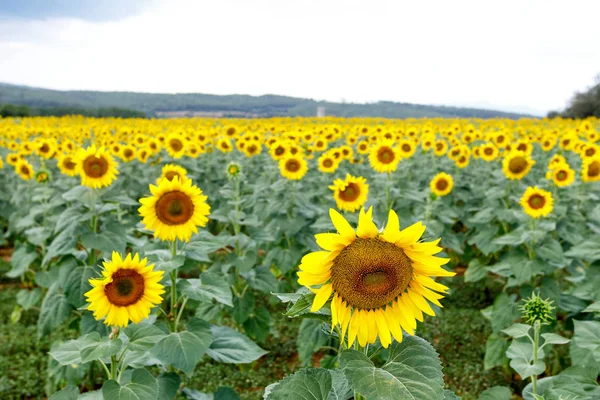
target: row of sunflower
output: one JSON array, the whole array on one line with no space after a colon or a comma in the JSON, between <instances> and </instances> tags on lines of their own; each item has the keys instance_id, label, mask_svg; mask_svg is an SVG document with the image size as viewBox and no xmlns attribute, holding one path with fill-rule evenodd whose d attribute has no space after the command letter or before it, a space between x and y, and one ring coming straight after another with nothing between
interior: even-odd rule
<instances>
[{"instance_id":1,"label":"row of sunflower","mask_svg":"<svg viewBox=\"0 0 600 400\"><path fill-rule=\"evenodd\" d=\"M582 354L590 345L585 332L600 327L587 310L598 300L600 279L597 233L600 229L598 120L441 120L315 119L223 120L201 119L165 120L122 120L71 117L0 120L0 157L13 167L0 169L2 211L0 221L6 228L5 239L15 248L8 277L20 278L23 286L14 315L39 307L38 334L47 335L62 325L78 320L81 338L53 346L48 380L66 394L95 389L109 400L131 392L140 398L192 397L218 389L216 382L193 388L186 384L204 355L223 363L252 363L264 355L279 328L272 323L272 293L289 306L286 316L303 318L301 332L318 340L302 344L299 364L310 367L314 351L338 356L329 368L306 368L265 389L265 399L306 398L317 381L323 398L450 398L434 347L415 336L425 316L442 312L440 300L450 292L449 279L458 272L467 281L504 289L484 313L492 326L485 368L513 367L529 385L516 388L542 395L536 383L542 355L519 360L513 322L519 320L518 301L539 294L555 304L543 317L532 317L531 329L539 335L542 324L549 333L558 319L575 328L572 355ZM92 363L106 371L89 387L82 386ZM556 390L565 390L570 372L555 383ZM595 355L582 359L586 368L597 368ZM377 391L390 376L392 384L383 395ZM328 335L319 334L322 328L310 320L326 323Z\"/></svg>"}]
</instances>

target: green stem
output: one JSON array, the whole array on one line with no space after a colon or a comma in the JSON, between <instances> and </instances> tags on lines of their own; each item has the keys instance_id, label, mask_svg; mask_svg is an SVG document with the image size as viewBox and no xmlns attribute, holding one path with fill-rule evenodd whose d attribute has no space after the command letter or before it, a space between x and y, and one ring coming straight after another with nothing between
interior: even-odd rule
<instances>
[{"instance_id":1,"label":"green stem","mask_svg":"<svg viewBox=\"0 0 600 400\"><path fill-rule=\"evenodd\" d=\"M117 379L118 363L116 358L113 354L111 357L111 368L110 379L116 380Z\"/></svg>"},{"instance_id":2,"label":"green stem","mask_svg":"<svg viewBox=\"0 0 600 400\"><path fill-rule=\"evenodd\" d=\"M171 306L170 315L171 317L175 316L177 303L177 291L176 287L177 275L177 268L170 272L171 284ZM177 240L173 240L171 243L171 249L172 259L176 258L177 252ZM176 332L177 328L175 320L173 326L173 331Z\"/></svg>"},{"instance_id":3,"label":"green stem","mask_svg":"<svg viewBox=\"0 0 600 400\"><path fill-rule=\"evenodd\" d=\"M111 379L111 373L108 368L106 364L100 359L97 360L101 363L101 364L107 375L107 378L110 379Z\"/></svg>"},{"instance_id":4,"label":"green stem","mask_svg":"<svg viewBox=\"0 0 600 400\"><path fill-rule=\"evenodd\" d=\"M174 323L174 331L177 332L179 322L181 318L183 312L185 308L188 298L186 295L184 298Z\"/></svg>"},{"instance_id":5,"label":"green stem","mask_svg":"<svg viewBox=\"0 0 600 400\"><path fill-rule=\"evenodd\" d=\"M534 324L534 340L533 357L533 361L534 365L536 364L538 355L538 349L540 330L540 324L537 320ZM532 375L531 377L533 385L533 392L534 396L537 396L537 377L536 375Z\"/></svg>"},{"instance_id":6,"label":"green stem","mask_svg":"<svg viewBox=\"0 0 600 400\"><path fill-rule=\"evenodd\" d=\"M392 207L391 195L390 190L390 185L391 175L388 171L385 189L386 197L386 203L387 213L389 214L390 211Z\"/></svg>"}]
</instances>

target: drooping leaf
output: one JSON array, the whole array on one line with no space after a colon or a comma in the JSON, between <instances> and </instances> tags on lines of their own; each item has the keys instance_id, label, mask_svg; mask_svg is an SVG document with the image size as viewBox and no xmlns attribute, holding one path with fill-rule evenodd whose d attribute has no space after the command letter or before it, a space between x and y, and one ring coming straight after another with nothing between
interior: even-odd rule
<instances>
[{"instance_id":1,"label":"drooping leaf","mask_svg":"<svg viewBox=\"0 0 600 400\"><path fill-rule=\"evenodd\" d=\"M253 362L267 353L246 336L228 327L222 326L216 326L212 325L211 329L213 337L213 341L207 351L209 356L219 362L240 364Z\"/></svg>"},{"instance_id":2,"label":"drooping leaf","mask_svg":"<svg viewBox=\"0 0 600 400\"><path fill-rule=\"evenodd\" d=\"M110 380L104 383L102 388L102 392L104 399L119 400L157 400L159 393L159 385L157 380L145 369L137 369L132 372L132 377L130 382L122 386L116 380Z\"/></svg>"}]
</instances>

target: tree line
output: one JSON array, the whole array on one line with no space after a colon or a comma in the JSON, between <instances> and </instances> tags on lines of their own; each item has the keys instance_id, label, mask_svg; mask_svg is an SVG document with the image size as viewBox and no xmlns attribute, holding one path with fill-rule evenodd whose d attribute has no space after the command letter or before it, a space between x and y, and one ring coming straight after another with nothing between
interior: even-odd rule
<instances>
[{"instance_id":1,"label":"tree line","mask_svg":"<svg viewBox=\"0 0 600 400\"><path fill-rule=\"evenodd\" d=\"M68 107L64 106L60 107L34 108L26 105L12 104L8 103L0 106L0 117L4 118L13 117L46 116L55 116L78 115L89 117L98 117L141 118L147 118L146 113L139 111L130 109L115 107L110 107L94 109L89 109L74 107Z\"/></svg>"}]
</instances>

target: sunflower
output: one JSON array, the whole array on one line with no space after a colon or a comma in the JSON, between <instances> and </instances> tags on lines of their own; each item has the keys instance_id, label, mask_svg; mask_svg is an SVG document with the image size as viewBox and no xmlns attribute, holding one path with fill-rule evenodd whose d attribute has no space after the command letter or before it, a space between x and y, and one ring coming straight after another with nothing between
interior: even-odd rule
<instances>
[{"instance_id":1,"label":"sunflower","mask_svg":"<svg viewBox=\"0 0 600 400\"><path fill-rule=\"evenodd\" d=\"M65 154L59 158L58 163L58 167L62 174L69 176L76 176L78 172L77 171L77 161L75 157L71 155Z\"/></svg>"},{"instance_id":2,"label":"sunflower","mask_svg":"<svg viewBox=\"0 0 600 400\"><path fill-rule=\"evenodd\" d=\"M154 231L154 236L164 240L179 240L188 242L193 233L198 233L198 226L203 227L207 224L210 207L206 202L207 198L198 187L192 185L191 180L181 181L175 176L171 181L163 179L158 186L150 185L151 196L139 200L142 205L138 210L143 218L142 222L147 229Z\"/></svg>"},{"instance_id":3,"label":"sunflower","mask_svg":"<svg viewBox=\"0 0 600 400\"><path fill-rule=\"evenodd\" d=\"M398 148L400 153L403 158L409 158L413 156L416 150L416 146L414 142L411 140L400 140Z\"/></svg>"},{"instance_id":4,"label":"sunflower","mask_svg":"<svg viewBox=\"0 0 600 400\"><path fill-rule=\"evenodd\" d=\"M94 144L86 149L80 149L77 154L77 168L78 172L81 177L81 184L93 188L99 188L108 186L115 180L118 173L117 165L112 156L102 147L97 149Z\"/></svg>"},{"instance_id":5,"label":"sunflower","mask_svg":"<svg viewBox=\"0 0 600 400\"><path fill-rule=\"evenodd\" d=\"M318 168L321 172L328 173L332 173L336 171L340 163L333 156L326 152L321 155L318 160Z\"/></svg>"},{"instance_id":6,"label":"sunflower","mask_svg":"<svg viewBox=\"0 0 600 400\"><path fill-rule=\"evenodd\" d=\"M391 172L395 171L401 159L401 157L397 148L393 147L393 142L389 141L385 141L374 145L369 154L369 161L373 169L378 172Z\"/></svg>"},{"instance_id":7,"label":"sunflower","mask_svg":"<svg viewBox=\"0 0 600 400\"><path fill-rule=\"evenodd\" d=\"M128 162L129 162L133 161L136 157L136 148L132 145L125 145L121 150L120 155L123 161Z\"/></svg>"},{"instance_id":8,"label":"sunflower","mask_svg":"<svg viewBox=\"0 0 600 400\"><path fill-rule=\"evenodd\" d=\"M179 134L175 133L170 133L165 139L165 147L169 155L174 158L178 159L185 155L186 149L186 142L184 138Z\"/></svg>"},{"instance_id":9,"label":"sunflower","mask_svg":"<svg viewBox=\"0 0 600 400\"><path fill-rule=\"evenodd\" d=\"M37 146L36 151L38 155L46 159L50 159L54 154L56 151L56 144L54 141L50 140L49 140L44 139L40 140Z\"/></svg>"},{"instance_id":10,"label":"sunflower","mask_svg":"<svg viewBox=\"0 0 600 400\"><path fill-rule=\"evenodd\" d=\"M279 161L279 166L281 175L286 178L292 180L301 180L308 170L308 165L306 161L303 157L297 156L289 156Z\"/></svg>"},{"instance_id":11,"label":"sunflower","mask_svg":"<svg viewBox=\"0 0 600 400\"><path fill-rule=\"evenodd\" d=\"M452 191L453 187L453 180L452 176L446 173L442 172L436 175L430 182L430 186L431 192L441 197L448 195Z\"/></svg>"},{"instance_id":12,"label":"sunflower","mask_svg":"<svg viewBox=\"0 0 600 400\"><path fill-rule=\"evenodd\" d=\"M19 159L21 160L18 160L14 167L17 174L24 180L30 180L34 175L34 170L32 165L24 159Z\"/></svg>"},{"instance_id":13,"label":"sunflower","mask_svg":"<svg viewBox=\"0 0 600 400\"><path fill-rule=\"evenodd\" d=\"M16 166L20 159L21 160L22 159L21 155L18 153L10 153L6 156L6 160L8 164L14 167L15 166Z\"/></svg>"},{"instance_id":14,"label":"sunflower","mask_svg":"<svg viewBox=\"0 0 600 400\"><path fill-rule=\"evenodd\" d=\"M489 162L493 161L498 157L499 151L497 147L492 143L490 142L491 143L486 143L481 146L479 154L481 158L487 162Z\"/></svg>"},{"instance_id":15,"label":"sunflower","mask_svg":"<svg viewBox=\"0 0 600 400\"><path fill-rule=\"evenodd\" d=\"M520 203L523 208L525 213L533 218L538 218L542 216L547 216L553 209L553 200L552 195L550 192L540 189L537 187L528 187L520 200Z\"/></svg>"},{"instance_id":16,"label":"sunflower","mask_svg":"<svg viewBox=\"0 0 600 400\"><path fill-rule=\"evenodd\" d=\"M600 156L596 156L595 158L587 158L583 160L582 173L582 180L585 182L591 182L600 181Z\"/></svg>"},{"instance_id":17,"label":"sunflower","mask_svg":"<svg viewBox=\"0 0 600 400\"><path fill-rule=\"evenodd\" d=\"M226 171L229 179L230 178L231 179L236 177L242 172L241 167L238 163L232 162L230 162L228 166Z\"/></svg>"},{"instance_id":18,"label":"sunflower","mask_svg":"<svg viewBox=\"0 0 600 400\"><path fill-rule=\"evenodd\" d=\"M248 158L259 155L262 151L262 146L260 142L253 140L249 140L244 147L243 152Z\"/></svg>"},{"instance_id":19,"label":"sunflower","mask_svg":"<svg viewBox=\"0 0 600 400\"><path fill-rule=\"evenodd\" d=\"M434 281L431 276L451 276L455 274L441 268L449 259L434 257L443 249L437 246L439 239L432 242L418 242L426 227L419 222L401 231L397 214L390 210L386 228L380 233L372 219L372 207L366 213L363 208L360 213L356 232L339 213L331 208L330 216L334 225L339 233L323 233L315 236L318 245L325 250L310 253L302 258L298 282L316 293L311 309L314 313L322 308L331 297L332 329L339 324L341 331L341 340L345 341L347 331L349 348L356 339L361 347L375 342L378 336L385 349L392 343L392 337L402 342L402 330L412 335L416 327L416 320L423 321L423 312L429 315L436 315L427 300L439 306L442 295L434 292L445 292L448 288Z\"/></svg>"},{"instance_id":20,"label":"sunflower","mask_svg":"<svg viewBox=\"0 0 600 400\"><path fill-rule=\"evenodd\" d=\"M3 160L1 156L0 157L0 168L1 170L4 166Z\"/></svg>"},{"instance_id":21,"label":"sunflower","mask_svg":"<svg viewBox=\"0 0 600 400\"><path fill-rule=\"evenodd\" d=\"M519 180L528 174L535 162L530 156L525 153L518 151L513 151L508 154L505 157L502 164L503 166L503 171L506 177L511 180Z\"/></svg>"},{"instance_id":22,"label":"sunflower","mask_svg":"<svg viewBox=\"0 0 600 400\"><path fill-rule=\"evenodd\" d=\"M218 139L216 146L220 151L224 153L228 153L232 151L233 147L230 140L225 137L221 137L223 138Z\"/></svg>"},{"instance_id":23,"label":"sunflower","mask_svg":"<svg viewBox=\"0 0 600 400\"><path fill-rule=\"evenodd\" d=\"M466 168L469 164L470 160L470 156L467 154L462 154L455 160L455 164L460 168Z\"/></svg>"},{"instance_id":24,"label":"sunflower","mask_svg":"<svg viewBox=\"0 0 600 400\"><path fill-rule=\"evenodd\" d=\"M165 291L163 285L159 283L163 277L164 271L154 271L154 264L147 265L147 258L140 260L138 253L133 256L129 253L124 259L116 252L112 252L112 259L103 262L102 277L89 279L92 289L84 294L89 305L88 310L93 311L93 316L97 321L105 317L104 324L112 326L124 327L128 325L129 320L137 324L148 317L152 308L160 304L163 300L161 296Z\"/></svg>"},{"instance_id":25,"label":"sunflower","mask_svg":"<svg viewBox=\"0 0 600 400\"><path fill-rule=\"evenodd\" d=\"M36 171L35 178L38 183L44 183L49 181L50 177L49 173L45 170L42 170L37 172Z\"/></svg>"},{"instance_id":26,"label":"sunflower","mask_svg":"<svg viewBox=\"0 0 600 400\"><path fill-rule=\"evenodd\" d=\"M356 146L357 150L358 153L364 155L364 154L368 154L370 149L369 146L368 142L364 140L360 140L357 144Z\"/></svg>"},{"instance_id":27,"label":"sunflower","mask_svg":"<svg viewBox=\"0 0 600 400\"><path fill-rule=\"evenodd\" d=\"M549 171L552 179L555 184L560 187L565 187L570 185L574 182L575 178L575 171L569 167L569 165L565 163L560 165Z\"/></svg>"},{"instance_id":28,"label":"sunflower","mask_svg":"<svg viewBox=\"0 0 600 400\"><path fill-rule=\"evenodd\" d=\"M434 152L436 156L440 157L446 154L446 153L448 149L448 144L445 140L441 139L434 142Z\"/></svg>"},{"instance_id":29,"label":"sunflower","mask_svg":"<svg viewBox=\"0 0 600 400\"><path fill-rule=\"evenodd\" d=\"M270 154L272 158L276 161L278 161L284 158L288 155L288 146L284 143L278 140L275 140L271 145L269 151Z\"/></svg>"},{"instance_id":30,"label":"sunflower","mask_svg":"<svg viewBox=\"0 0 600 400\"><path fill-rule=\"evenodd\" d=\"M180 166L172 164L166 164L162 169L161 173L161 177L157 178L157 186L164 180L172 181L176 176L180 182L184 182L188 180L187 174L187 170Z\"/></svg>"},{"instance_id":31,"label":"sunflower","mask_svg":"<svg viewBox=\"0 0 600 400\"><path fill-rule=\"evenodd\" d=\"M353 212L363 206L367 199L369 187L366 183L366 179L362 177L357 177L347 174L345 180L336 179L330 187L328 188L334 191L334 197L338 209Z\"/></svg>"}]
</instances>

